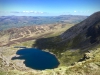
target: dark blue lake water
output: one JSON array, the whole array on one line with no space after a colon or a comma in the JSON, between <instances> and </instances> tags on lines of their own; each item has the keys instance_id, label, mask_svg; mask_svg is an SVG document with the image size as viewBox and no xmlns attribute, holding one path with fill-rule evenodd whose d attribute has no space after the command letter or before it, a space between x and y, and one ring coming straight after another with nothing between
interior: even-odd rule
<instances>
[{"instance_id":1,"label":"dark blue lake water","mask_svg":"<svg viewBox=\"0 0 100 75\"><path fill-rule=\"evenodd\" d=\"M33 69L39 70L52 69L58 67L59 63L59 62L55 56L56 55L51 54L48 52L43 51L38 49L32 48L24 48L26 49L21 49L16 52L17 55L21 55L18 57L13 57L12 60L18 59L21 60L25 60L24 63L26 66L27 67L29 67Z\"/></svg>"}]
</instances>

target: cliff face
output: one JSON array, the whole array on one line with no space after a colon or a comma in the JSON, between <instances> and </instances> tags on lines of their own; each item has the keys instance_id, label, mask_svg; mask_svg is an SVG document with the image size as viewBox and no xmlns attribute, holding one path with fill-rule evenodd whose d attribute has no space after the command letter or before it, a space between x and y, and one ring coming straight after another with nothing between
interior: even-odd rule
<instances>
[{"instance_id":1,"label":"cliff face","mask_svg":"<svg viewBox=\"0 0 100 75\"><path fill-rule=\"evenodd\" d=\"M91 45L92 44L96 43L100 41L99 38L100 40L100 33L99 35L100 31L100 12L97 12L93 14L89 17L80 23L72 27L68 30L64 32L61 36L62 40L62 42L67 42L67 46L70 42L72 46L73 45L75 47L87 47Z\"/></svg>"}]
</instances>

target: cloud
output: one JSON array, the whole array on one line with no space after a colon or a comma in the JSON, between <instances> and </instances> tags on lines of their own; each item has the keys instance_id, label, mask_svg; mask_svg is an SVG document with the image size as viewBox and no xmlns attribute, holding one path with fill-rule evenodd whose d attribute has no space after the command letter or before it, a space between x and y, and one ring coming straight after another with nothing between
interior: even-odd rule
<instances>
[{"instance_id":1,"label":"cloud","mask_svg":"<svg viewBox=\"0 0 100 75\"><path fill-rule=\"evenodd\" d=\"M43 14L47 12L34 11L23 11L23 13L30 13L39 14Z\"/></svg>"},{"instance_id":2,"label":"cloud","mask_svg":"<svg viewBox=\"0 0 100 75\"><path fill-rule=\"evenodd\" d=\"M36 11L0 11L0 13L5 13L18 14L30 14L28 13L33 14L46 14L48 12Z\"/></svg>"},{"instance_id":3,"label":"cloud","mask_svg":"<svg viewBox=\"0 0 100 75\"><path fill-rule=\"evenodd\" d=\"M76 10L73 12L78 12Z\"/></svg>"}]
</instances>

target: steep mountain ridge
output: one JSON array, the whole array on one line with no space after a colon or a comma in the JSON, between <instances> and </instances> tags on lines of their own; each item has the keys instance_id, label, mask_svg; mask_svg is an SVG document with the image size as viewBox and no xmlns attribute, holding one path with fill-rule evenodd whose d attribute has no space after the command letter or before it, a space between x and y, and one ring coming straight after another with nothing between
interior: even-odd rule
<instances>
[{"instance_id":1,"label":"steep mountain ridge","mask_svg":"<svg viewBox=\"0 0 100 75\"><path fill-rule=\"evenodd\" d=\"M92 44L97 42L98 41L99 43L100 39L99 41L100 33L99 35L100 29L100 12L97 12L93 14L89 17L80 23L72 27L66 31L62 34L61 35L62 41L60 42L67 42L67 47L69 43L72 45L74 44L72 43L77 43L73 46L76 47L74 46L79 47L83 47L88 46Z\"/></svg>"}]
</instances>

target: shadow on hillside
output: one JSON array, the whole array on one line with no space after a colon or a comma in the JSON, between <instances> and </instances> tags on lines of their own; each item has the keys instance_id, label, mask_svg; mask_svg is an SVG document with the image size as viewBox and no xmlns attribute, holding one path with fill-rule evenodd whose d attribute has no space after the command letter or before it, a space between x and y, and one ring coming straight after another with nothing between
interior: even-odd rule
<instances>
[{"instance_id":1,"label":"shadow on hillside","mask_svg":"<svg viewBox=\"0 0 100 75\"><path fill-rule=\"evenodd\" d=\"M33 49L34 47L40 49L45 49L46 50L47 49L54 53L56 53L55 49L56 50L58 50L59 46L58 44L60 40L59 36L56 36L56 37L42 38L37 39L33 45L32 44Z\"/></svg>"},{"instance_id":2,"label":"shadow on hillside","mask_svg":"<svg viewBox=\"0 0 100 75\"><path fill-rule=\"evenodd\" d=\"M46 50L50 50L48 51L52 52L57 55L62 54L60 53L65 52L68 47L66 46L68 46L66 42L61 42L61 37L59 36L57 36L55 37L41 38L37 39L33 45L32 44L33 49L34 47L39 49Z\"/></svg>"},{"instance_id":3,"label":"shadow on hillside","mask_svg":"<svg viewBox=\"0 0 100 75\"><path fill-rule=\"evenodd\" d=\"M90 43L92 44L96 42L100 43L100 20L98 20L98 21L93 24L95 25L93 25L88 28L87 35L85 36L90 37Z\"/></svg>"},{"instance_id":4,"label":"shadow on hillside","mask_svg":"<svg viewBox=\"0 0 100 75\"><path fill-rule=\"evenodd\" d=\"M40 38L36 40L35 45L34 43L32 47L35 47L41 49L53 49L56 45L56 40L58 40L53 37L49 37L51 38Z\"/></svg>"},{"instance_id":5,"label":"shadow on hillside","mask_svg":"<svg viewBox=\"0 0 100 75\"><path fill-rule=\"evenodd\" d=\"M11 61L12 60L16 60L17 59L21 60L25 60L24 63L26 66L27 67L29 67L33 69L39 70L52 69L58 67L59 63L56 57L54 57L56 56L49 53L50 52L45 52L41 50L33 48L24 48L26 49L21 49L16 52L17 56L18 54L19 56L12 57Z\"/></svg>"}]
</instances>

